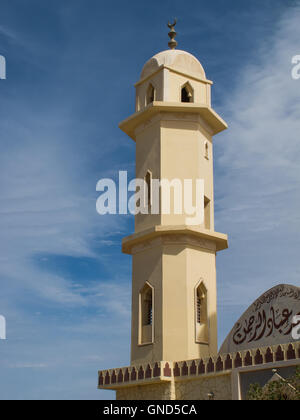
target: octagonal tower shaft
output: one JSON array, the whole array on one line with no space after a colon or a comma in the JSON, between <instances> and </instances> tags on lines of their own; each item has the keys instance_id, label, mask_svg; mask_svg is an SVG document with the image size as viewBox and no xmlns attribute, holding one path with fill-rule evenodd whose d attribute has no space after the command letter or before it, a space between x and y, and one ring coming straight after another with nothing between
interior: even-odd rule
<instances>
[{"instance_id":1,"label":"octagonal tower shaft","mask_svg":"<svg viewBox=\"0 0 300 420\"><path fill-rule=\"evenodd\" d=\"M135 233L123 240L123 252L132 254L132 315L131 364L143 363L158 360L185 360L203 357L217 353L217 313L216 256L217 251L227 248L227 236L214 231L213 154L213 135L225 129L228 125L211 109L210 96L211 81L207 80L203 68L196 58L189 54L178 50L169 50L159 54L147 62L142 72L141 79L136 85L136 112L120 124L120 128L136 142L136 178L145 179L151 189L153 180L180 180L183 186L185 180L204 179L204 222L198 225L186 224L187 214L176 214L172 199L169 214L162 214L161 207L158 214L138 214L135 218ZM160 189L160 203L163 197L164 191Z\"/></svg>"}]
</instances>

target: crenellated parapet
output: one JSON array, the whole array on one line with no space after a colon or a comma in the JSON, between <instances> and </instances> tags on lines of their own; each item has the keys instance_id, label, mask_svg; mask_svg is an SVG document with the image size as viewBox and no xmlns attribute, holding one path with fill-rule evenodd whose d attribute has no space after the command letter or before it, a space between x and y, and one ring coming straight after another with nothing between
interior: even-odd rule
<instances>
[{"instance_id":1,"label":"crenellated parapet","mask_svg":"<svg viewBox=\"0 0 300 420\"><path fill-rule=\"evenodd\" d=\"M235 353L223 354L202 359L198 359L174 362L170 362L164 361L114 369L99 371L99 375L98 388L114 389L118 389L125 386L147 385L151 383L166 382L174 380L186 380L202 376L210 376L223 373L227 373L236 369L245 367L256 366L262 368L264 364L267 369L268 364L282 362L294 361L298 359L300 364L300 341L292 343L265 347L254 349L240 351Z\"/></svg>"},{"instance_id":2,"label":"crenellated parapet","mask_svg":"<svg viewBox=\"0 0 300 420\"><path fill-rule=\"evenodd\" d=\"M241 351L229 354L222 354L204 359L189 360L189 361L174 362L173 373L175 378L188 376L213 374L240 368L244 367L264 365L271 363L273 363L300 359L300 342L294 342L294 343L279 345Z\"/></svg>"},{"instance_id":3,"label":"crenellated parapet","mask_svg":"<svg viewBox=\"0 0 300 420\"><path fill-rule=\"evenodd\" d=\"M161 361L160 362L150 363L139 365L107 370L99 371L98 376L98 388L116 389L122 386L126 386L149 383L154 383L164 381L170 381L172 376L172 371L173 363Z\"/></svg>"}]
</instances>

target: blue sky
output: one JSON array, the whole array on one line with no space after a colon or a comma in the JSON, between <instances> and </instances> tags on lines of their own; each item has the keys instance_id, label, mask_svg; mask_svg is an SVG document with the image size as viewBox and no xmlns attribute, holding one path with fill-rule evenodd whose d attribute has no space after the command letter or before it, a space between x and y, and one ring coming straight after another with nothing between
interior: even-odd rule
<instances>
[{"instance_id":1,"label":"blue sky","mask_svg":"<svg viewBox=\"0 0 300 420\"><path fill-rule=\"evenodd\" d=\"M0 80L0 313L7 318L7 341L0 341L0 399L97 399L114 398L114 393L96 390L98 369L128 365L130 356L130 313L131 259L121 253L121 238L133 231L133 216L98 216L95 209L97 181L104 176L116 178L119 170L128 170L133 177L135 159L133 142L118 129L118 122L134 112L134 92L133 83L137 81L143 64L154 54L167 48L167 21L177 15L178 47L198 56L209 78L213 80L213 107L229 123L229 129L215 138L216 230L229 234L230 249L218 255L219 345L245 309L266 289L283 282L300 286L299 240L300 228L300 118L300 82L291 78L291 57L300 53L300 2L285 0L242 1L238 0L139 2L80 0L43 2L36 0L0 0L0 53L7 59L7 80Z\"/></svg>"}]
</instances>

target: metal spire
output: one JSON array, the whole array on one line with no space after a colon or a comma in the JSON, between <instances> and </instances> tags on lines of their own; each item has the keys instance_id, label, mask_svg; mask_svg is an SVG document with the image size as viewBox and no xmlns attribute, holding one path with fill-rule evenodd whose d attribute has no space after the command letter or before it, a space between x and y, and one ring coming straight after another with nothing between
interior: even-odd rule
<instances>
[{"instance_id":1,"label":"metal spire","mask_svg":"<svg viewBox=\"0 0 300 420\"><path fill-rule=\"evenodd\" d=\"M170 31L168 34L170 38L168 45L172 50L175 49L178 43L177 42L175 39L175 38L177 34L174 28L177 22L177 20L175 17L174 22L172 25L169 21L167 26L169 27Z\"/></svg>"}]
</instances>

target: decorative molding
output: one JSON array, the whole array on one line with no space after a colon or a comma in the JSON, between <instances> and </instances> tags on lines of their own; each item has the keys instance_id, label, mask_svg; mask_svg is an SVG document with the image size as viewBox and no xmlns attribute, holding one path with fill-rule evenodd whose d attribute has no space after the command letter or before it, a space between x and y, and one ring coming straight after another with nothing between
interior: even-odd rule
<instances>
[{"instance_id":1,"label":"decorative molding","mask_svg":"<svg viewBox=\"0 0 300 420\"><path fill-rule=\"evenodd\" d=\"M256 366L260 369L267 369L269 364L278 363L294 362L299 359L300 365L300 341L297 342L248 350L230 354L221 354L207 358L175 362L164 362L164 361L115 369L99 371L98 376L98 388L115 389L125 386L130 386L174 380L187 380L203 376L223 375L237 369Z\"/></svg>"},{"instance_id":2,"label":"decorative molding","mask_svg":"<svg viewBox=\"0 0 300 420\"><path fill-rule=\"evenodd\" d=\"M194 247L211 251L216 252L216 246L215 242L208 240L203 239L187 234L165 234L161 236L162 237L151 239L133 246L132 249L132 255L150 249L154 247L162 246L175 245L181 245Z\"/></svg>"}]
</instances>

